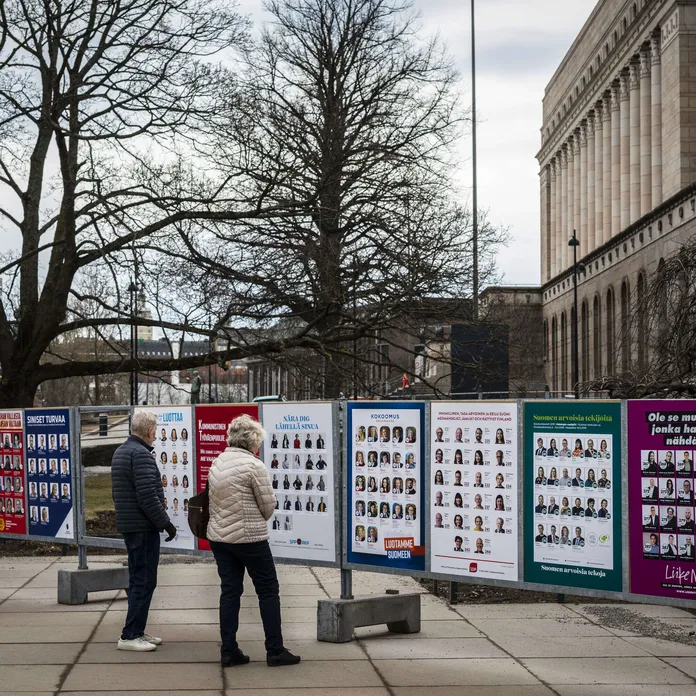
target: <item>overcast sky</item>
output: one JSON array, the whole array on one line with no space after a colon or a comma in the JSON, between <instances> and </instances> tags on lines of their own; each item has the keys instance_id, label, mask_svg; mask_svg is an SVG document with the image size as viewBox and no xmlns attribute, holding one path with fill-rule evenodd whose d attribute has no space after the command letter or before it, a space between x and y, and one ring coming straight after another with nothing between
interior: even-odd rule
<instances>
[{"instance_id":1,"label":"overcast sky","mask_svg":"<svg viewBox=\"0 0 696 696\"><path fill-rule=\"evenodd\" d=\"M543 92L544 88L595 5L595 0L478 0L476 4L479 144L479 205L490 212L491 223L509 226L512 238L510 245L500 253L499 264L505 283L530 284L539 283L539 191L538 168L535 156L539 148ZM422 13L424 28L427 33L439 33L448 45L464 76L464 85L470 97L470 0L414 0ZM466 142L461 154L461 172L464 198L470 198L471 144ZM258 20L262 18L262 0L240 0L240 10ZM0 233L0 252L19 242Z\"/></svg>"}]
</instances>

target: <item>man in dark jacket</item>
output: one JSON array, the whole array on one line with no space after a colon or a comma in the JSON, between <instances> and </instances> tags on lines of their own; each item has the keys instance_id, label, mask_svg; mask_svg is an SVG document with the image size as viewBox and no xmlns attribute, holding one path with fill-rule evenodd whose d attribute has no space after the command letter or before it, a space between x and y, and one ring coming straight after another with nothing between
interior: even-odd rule
<instances>
[{"instance_id":1,"label":"man in dark jacket","mask_svg":"<svg viewBox=\"0 0 696 696\"><path fill-rule=\"evenodd\" d=\"M112 461L112 495L115 506L117 531L123 535L128 553L129 575L128 610L126 620L117 649L133 651L152 651L163 642L160 638L146 634L145 630L152 596L156 587L160 547L160 531L167 531L167 542L175 538L177 531L166 513L161 477L154 457L152 444L155 439L158 422L157 415L151 412L139 411L134 414L131 424L131 436L114 453Z\"/></svg>"}]
</instances>

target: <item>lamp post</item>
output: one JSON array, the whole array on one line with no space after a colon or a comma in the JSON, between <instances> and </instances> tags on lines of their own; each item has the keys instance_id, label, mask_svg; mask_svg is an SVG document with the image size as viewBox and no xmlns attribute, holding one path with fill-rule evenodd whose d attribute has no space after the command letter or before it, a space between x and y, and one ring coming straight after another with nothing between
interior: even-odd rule
<instances>
[{"instance_id":1,"label":"lamp post","mask_svg":"<svg viewBox=\"0 0 696 696\"><path fill-rule=\"evenodd\" d=\"M583 263L578 263L578 250L580 243L576 235L576 231L573 229L573 235L567 245L573 249L573 291L574 313L572 329L573 376L575 398L579 400L579 350L578 327L578 292L577 288L578 282L578 274L586 269Z\"/></svg>"},{"instance_id":2,"label":"lamp post","mask_svg":"<svg viewBox=\"0 0 696 696\"><path fill-rule=\"evenodd\" d=\"M130 376L130 402L132 406L138 405L138 372L137 368L138 348L137 325L137 314L138 287L136 281L131 281L128 290L130 297L130 318L131 322L130 343L130 353L132 365Z\"/></svg>"},{"instance_id":3,"label":"lamp post","mask_svg":"<svg viewBox=\"0 0 696 696\"><path fill-rule=\"evenodd\" d=\"M476 79L475 21L475 0L471 0L471 45L472 93L472 171L473 176L472 185L473 223L472 237L473 267L473 308L474 320L478 320L479 300L478 230L477 191L477 146Z\"/></svg>"}]
</instances>

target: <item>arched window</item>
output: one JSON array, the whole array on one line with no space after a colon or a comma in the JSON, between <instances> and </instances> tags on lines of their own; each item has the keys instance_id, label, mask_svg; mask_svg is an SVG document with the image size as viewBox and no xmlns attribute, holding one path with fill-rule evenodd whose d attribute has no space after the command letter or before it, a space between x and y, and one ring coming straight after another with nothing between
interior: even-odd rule
<instances>
[{"instance_id":1,"label":"arched window","mask_svg":"<svg viewBox=\"0 0 696 696\"><path fill-rule=\"evenodd\" d=\"M558 391L558 343L557 320L554 315L552 318L551 343L552 380L552 391Z\"/></svg>"},{"instance_id":2,"label":"arched window","mask_svg":"<svg viewBox=\"0 0 696 696\"><path fill-rule=\"evenodd\" d=\"M593 302L593 346L594 368L594 375L595 379L599 378L602 374L601 347L601 304L599 296L596 295Z\"/></svg>"},{"instance_id":3,"label":"arched window","mask_svg":"<svg viewBox=\"0 0 696 696\"><path fill-rule=\"evenodd\" d=\"M581 380L586 383L589 379L590 353L589 326L588 306L586 301L583 300L581 312Z\"/></svg>"},{"instance_id":4,"label":"arched window","mask_svg":"<svg viewBox=\"0 0 696 696\"><path fill-rule=\"evenodd\" d=\"M615 347L615 304L613 287L609 287L606 296L606 371L608 375L613 375L615 371L615 357L614 353Z\"/></svg>"},{"instance_id":5,"label":"arched window","mask_svg":"<svg viewBox=\"0 0 696 696\"><path fill-rule=\"evenodd\" d=\"M621 295L620 299L621 307L621 370L626 373L630 368L631 359L630 352L630 293L628 281L624 280L621 286Z\"/></svg>"},{"instance_id":6,"label":"arched window","mask_svg":"<svg viewBox=\"0 0 696 696\"><path fill-rule=\"evenodd\" d=\"M548 354L549 350L548 321L544 319L543 326L543 357L544 361L547 361L549 356Z\"/></svg>"},{"instance_id":7,"label":"arched window","mask_svg":"<svg viewBox=\"0 0 696 696\"><path fill-rule=\"evenodd\" d=\"M562 391L568 391L568 345L567 324L565 312L561 312L560 329L560 336L561 364L560 368L561 372L560 377L560 387Z\"/></svg>"},{"instance_id":8,"label":"arched window","mask_svg":"<svg viewBox=\"0 0 696 696\"><path fill-rule=\"evenodd\" d=\"M638 8L637 3L634 2L633 4L632 11L632 17L634 20L637 16L638 12Z\"/></svg>"},{"instance_id":9,"label":"arched window","mask_svg":"<svg viewBox=\"0 0 696 696\"><path fill-rule=\"evenodd\" d=\"M637 303L636 307L637 317L637 351L638 365L640 369L644 369L647 365L647 346L646 321L645 294L646 290L645 283L645 275L643 271L638 273L637 285Z\"/></svg>"}]
</instances>

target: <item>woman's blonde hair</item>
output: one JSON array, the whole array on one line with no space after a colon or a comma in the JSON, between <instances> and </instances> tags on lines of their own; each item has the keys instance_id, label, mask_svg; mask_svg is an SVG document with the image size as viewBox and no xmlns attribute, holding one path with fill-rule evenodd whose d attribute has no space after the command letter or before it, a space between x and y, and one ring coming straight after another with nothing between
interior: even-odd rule
<instances>
[{"instance_id":1,"label":"woman's blonde hair","mask_svg":"<svg viewBox=\"0 0 696 696\"><path fill-rule=\"evenodd\" d=\"M227 441L229 446L247 450L252 453L257 452L265 437L266 433L260 423L255 420L246 414L242 414L230 422L227 432Z\"/></svg>"}]
</instances>

